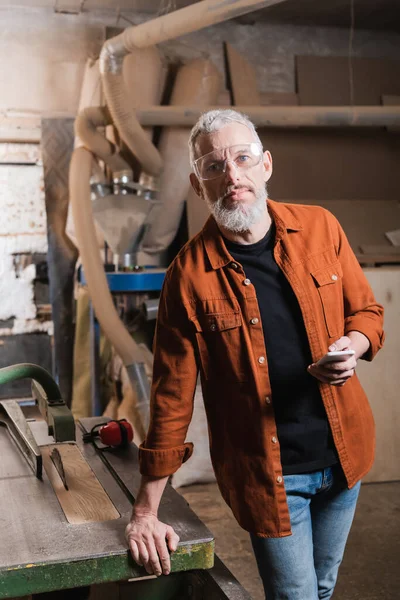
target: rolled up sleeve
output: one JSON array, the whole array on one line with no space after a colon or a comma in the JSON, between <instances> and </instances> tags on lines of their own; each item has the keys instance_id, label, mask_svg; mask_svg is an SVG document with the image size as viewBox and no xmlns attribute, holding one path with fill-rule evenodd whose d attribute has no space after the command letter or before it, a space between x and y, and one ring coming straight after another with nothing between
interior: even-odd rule
<instances>
[{"instance_id":1,"label":"rolled up sleeve","mask_svg":"<svg viewBox=\"0 0 400 600\"><path fill-rule=\"evenodd\" d=\"M139 449L140 472L145 475L160 477L167 476L177 471L183 463L187 461L191 456L193 452L193 443L189 442L175 448L159 449L146 448L143 443Z\"/></svg>"},{"instance_id":2,"label":"rolled up sleeve","mask_svg":"<svg viewBox=\"0 0 400 600\"><path fill-rule=\"evenodd\" d=\"M193 325L188 318L183 301L181 289L182 279L176 269L170 268L167 273L160 298L154 342L154 357L150 407L150 423L146 438L139 450L139 460L140 472L144 475L163 477L171 474L178 470L182 463L189 459L193 451L193 444L186 441L187 430L191 420L193 411L193 402L196 386L198 369L195 348Z\"/></svg>"}]
</instances>

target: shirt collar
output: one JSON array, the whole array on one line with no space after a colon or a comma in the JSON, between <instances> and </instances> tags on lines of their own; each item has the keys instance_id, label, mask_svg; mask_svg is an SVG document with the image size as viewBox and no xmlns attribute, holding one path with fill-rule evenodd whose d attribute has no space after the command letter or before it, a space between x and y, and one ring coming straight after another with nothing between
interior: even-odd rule
<instances>
[{"instance_id":1,"label":"shirt collar","mask_svg":"<svg viewBox=\"0 0 400 600\"><path fill-rule=\"evenodd\" d=\"M212 268L215 269L221 268L233 261L232 257L229 253L225 245L223 237L213 216L210 216L206 222L202 230L202 237L205 249ZM284 204L268 199L268 210L275 224L276 232L276 240L280 239L285 235L287 231L299 231L303 228L292 212L292 205Z\"/></svg>"}]
</instances>

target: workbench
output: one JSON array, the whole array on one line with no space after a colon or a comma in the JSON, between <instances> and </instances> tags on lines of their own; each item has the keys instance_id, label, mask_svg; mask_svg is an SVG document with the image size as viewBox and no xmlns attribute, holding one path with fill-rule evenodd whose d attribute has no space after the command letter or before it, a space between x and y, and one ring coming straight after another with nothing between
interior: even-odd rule
<instances>
[{"instance_id":1,"label":"workbench","mask_svg":"<svg viewBox=\"0 0 400 600\"><path fill-rule=\"evenodd\" d=\"M159 519L173 526L180 538L178 549L171 557L172 575L144 581L148 574L132 560L128 551L124 533L139 486L138 450L134 443L123 449L105 449L100 441L83 444L82 435L98 423L105 423L105 418L96 417L82 420L76 424L76 444L120 516L111 520L74 524L68 523L45 469L41 480L36 477L16 446L12 443L6 429L0 428L0 519L2 532L0 550L0 599L109 582L133 580L141 581L141 599L150 598L166 600L170 598L250 598L219 561L213 582L206 595L184 595L180 589L184 578L173 574L190 570L198 582L213 571L196 571L212 568L214 559L214 541L211 533L188 506L185 500L168 483L160 505ZM39 420L29 423L40 448L55 441L47 435L46 422ZM221 591L221 584L225 585L228 595Z\"/></svg>"}]
</instances>

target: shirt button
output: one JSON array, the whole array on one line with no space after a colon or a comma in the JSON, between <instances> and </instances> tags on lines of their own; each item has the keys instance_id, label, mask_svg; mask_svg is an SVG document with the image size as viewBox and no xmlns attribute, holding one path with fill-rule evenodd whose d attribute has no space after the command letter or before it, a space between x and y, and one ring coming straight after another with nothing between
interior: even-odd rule
<instances>
[{"instance_id":1,"label":"shirt button","mask_svg":"<svg viewBox=\"0 0 400 600\"><path fill-rule=\"evenodd\" d=\"M271 404L271 400L270 396L267 396L266 395L265 400L267 404Z\"/></svg>"},{"instance_id":2,"label":"shirt button","mask_svg":"<svg viewBox=\"0 0 400 600\"><path fill-rule=\"evenodd\" d=\"M258 323L259 321L259 319L257 318L252 318L250 321L250 323L254 325Z\"/></svg>"},{"instance_id":3,"label":"shirt button","mask_svg":"<svg viewBox=\"0 0 400 600\"><path fill-rule=\"evenodd\" d=\"M243 282L244 286L245 284L246 286L251 284L251 283L250 279L246 278Z\"/></svg>"},{"instance_id":4,"label":"shirt button","mask_svg":"<svg viewBox=\"0 0 400 600\"><path fill-rule=\"evenodd\" d=\"M231 262L231 267L236 270L238 269L238 264L233 262L232 264Z\"/></svg>"},{"instance_id":5,"label":"shirt button","mask_svg":"<svg viewBox=\"0 0 400 600\"><path fill-rule=\"evenodd\" d=\"M265 358L264 356L260 356L258 359L258 361L261 365L262 364L265 362Z\"/></svg>"},{"instance_id":6,"label":"shirt button","mask_svg":"<svg viewBox=\"0 0 400 600\"><path fill-rule=\"evenodd\" d=\"M283 479L282 476L278 476L276 479L277 483L282 483Z\"/></svg>"},{"instance_id":7,"label":"shirt button","mask_svg":"<svg viewBox=\"0 0 400 600\"><path fill-rule=\"evenodd\" d=\"M216 325L214 324L213 323L210 327L211 332L212 331L215 331L216 329Z\"/></svg>"},{"instance_id":8,"label":"shirt button","mask_svg":"<svg viewBox=\"0 0 400 600\"><path fill-rule=\"evenodd\" d=\"M336 274L333 274L331 277L332 280L335 281L339 278L338 277Z\"/></svg>"},{"instance_id":9,"label":"shirt button","mask_svg":"<svg viewBox=\"0 0 400 600\"><path fill-rule=\"evenodd\" d=\"M277 439L274 435L271 439L272 443L275 443L273 444L277 443Z\"/></svg>"}]
</instances>

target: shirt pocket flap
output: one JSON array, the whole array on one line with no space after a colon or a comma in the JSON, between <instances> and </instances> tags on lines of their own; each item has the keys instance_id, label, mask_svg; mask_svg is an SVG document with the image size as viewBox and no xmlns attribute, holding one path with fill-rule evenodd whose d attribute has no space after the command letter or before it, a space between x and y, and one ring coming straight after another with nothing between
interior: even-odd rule
<instances>
[{"instance_id":1,"label":"shirt pocket flap","mask_svg":"<svg viewBox=\"0 0 400 600\"><path fill-rule=\"evenodd\" d=\"M311 275L316 282L319 287L334 283L343 277L343 273L341 265L339 262L337 262L317 270L311 271Z\"/></svg>"},{"instance_id":2,"label":"shirt pocket flap","mask_svg":"<svg viewBox=\"0 0 400 600\"><path fill-rule=\"evenodd\" d=\"M213 313L209 314L195 315L191 318L196 328L196 332L218 332L228 330L242 325L242 320L240 312L232 312L228 313Z\"/></svg>"}]
</instances>

